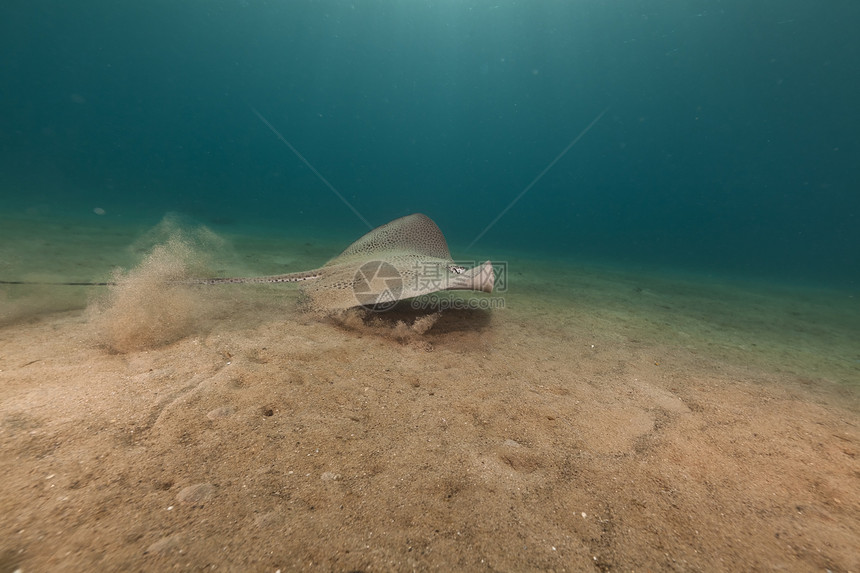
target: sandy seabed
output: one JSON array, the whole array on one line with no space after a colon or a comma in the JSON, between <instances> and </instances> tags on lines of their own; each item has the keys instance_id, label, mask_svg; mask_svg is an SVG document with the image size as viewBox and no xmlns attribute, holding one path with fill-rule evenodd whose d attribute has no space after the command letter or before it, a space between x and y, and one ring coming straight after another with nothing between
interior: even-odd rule
<instances>
[{"instance_id":1,"label":"sandy seabed","mask_svg":"<svg viewBox=\"0 0 860 573\"><path fill-rule=\"evenodd\" d=\"M133 229L4 222L0 260L4 279L106 279L114 263L132 269L112 288L5 286L0 295L0 571L326 570L678 571L860 571L860 372L858 300L849 293L711 281L524 260L509 260L504 309L446 311L431 320L407 307L389 313L324 317L302 312L297 291L289 286L165 287L161 278L202 266L215 273L266 274L319 266L324 248L208 236L136 244ZM219 253L230 253L223 269Z\"/></svg>"}]
</instances>

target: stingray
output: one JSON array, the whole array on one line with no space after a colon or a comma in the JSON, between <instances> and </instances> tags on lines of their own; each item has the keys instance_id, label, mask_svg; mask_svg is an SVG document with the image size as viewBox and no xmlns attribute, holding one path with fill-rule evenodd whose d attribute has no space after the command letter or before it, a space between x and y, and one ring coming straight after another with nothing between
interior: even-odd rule
<instances>
[{"instance_id":1,"label":"stingray","mask_svg":"<svg viewBox=\"0 0 860 573\"><path fill-rule=\"evenodd\" d=\"M203 284L246 283L285 283L298 282L311 307L320 310L340 310L359 306L383 310L399 301L446 290L469 290L491 293L494 285L494 272L490 260L471 269L457 265L452 259L446 241L439 227L425 214L412 214L395 220L372 230L353 243L339 255L318 269L272 276L198 279L192 282Z\"/></svg>"},{"instance_id":2,"label":"stingray","mask_svg":"<svg viewBox=\"0 0 860 573\"><path fill-rule=\"evenodd\" d=\"M446 241L439 227L425 214L412 214L395 220L369 231L336 257L318 269L271 276L202 278L171 282L185 284L207 284L298 283L311 310L333 311L357 307L385 310L399 301L447 290L469 290L490 293L494 286L494 272L490 260L471 269L457 265L451 257ZM117 283L37 283L22 281L0 281L0 284L112 285Z\"/></svg>"}]
</instances>

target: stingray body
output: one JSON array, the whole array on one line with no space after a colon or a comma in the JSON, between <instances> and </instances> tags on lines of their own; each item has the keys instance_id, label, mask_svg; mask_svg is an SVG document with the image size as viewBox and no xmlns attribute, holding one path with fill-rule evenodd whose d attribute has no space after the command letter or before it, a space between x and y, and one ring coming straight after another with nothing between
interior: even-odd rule
<instances>
[{"instance_id":1,"label":"stingray body","mask_svg":"<svg viewBox=\"0 0 860 573\"><path fill-rule=\"evenodd\" d=\"M312 308L320 310L340 310L359 306L383 308L398 301L445 290L469 290L491 293L494 285L494 274L492 265L489 261L469 269L457 265L452 259L442 232L430 218L422 214L413 214L395 220L372 230L353 243L339 255L319 269L273 276L200 279L192 282L201 284L250 283L299 283Z\"/></svg>"}]
</instances>

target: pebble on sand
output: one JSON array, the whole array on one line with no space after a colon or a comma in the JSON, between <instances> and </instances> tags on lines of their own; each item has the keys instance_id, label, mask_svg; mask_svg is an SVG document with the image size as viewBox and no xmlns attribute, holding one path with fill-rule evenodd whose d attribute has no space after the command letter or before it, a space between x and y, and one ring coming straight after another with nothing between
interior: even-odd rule
<instances>
[{"instance_id":1,"label":"pebble on sand","mask_svg":"<svg viewBox=\"0 0 860 573\"><path fill-rule=\"evenodd\" d=\"M181 542L181 538L179 534L174 534L162 538L150 545L145 551L145 553L152 553L161 554L168 553L179 546Z\"/></svg>"},{"instance_id":2,"label":"pebble on sand","mask_svg":"<svg viewBox=\"0 0 860 573\"><path fill-rule=\"evenodd\" d=\"M228 417L229 416L236 412L236 408L233 406L222 406L212 410L207 413L207 417L211 420Z\"/></svg>"},{"instance_id":3,"label":"pebble on sand","mask_svg":"<svg viewBox=\"0 0 860 573\"><path fill-rule=\"evenodd\" d=\"M177 499L180 503L194 505L201 505L215 493L215 486L209 483L199 483L183 488L177 495Z\"/></svg>"}]
</instances>

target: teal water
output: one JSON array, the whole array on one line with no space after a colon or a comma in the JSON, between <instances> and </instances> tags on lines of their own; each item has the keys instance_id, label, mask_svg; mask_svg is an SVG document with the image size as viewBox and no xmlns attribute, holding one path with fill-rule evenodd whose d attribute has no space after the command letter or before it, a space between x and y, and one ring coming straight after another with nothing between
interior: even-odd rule
<instances>
[{"instance_id":1,"label":"teal water","mask_svg":"<svg viewBox=\"0 0 860 573\"><path fill-rule=\"evenodd\" d=\"M740 0L531 2L266 2L253 0L125 3L34 1L5 1L0 8L0 207L4 216L101 217L132 226L157 223L166 212L178 212L205 224L260 230L301 228L344 237L358 237L368 229L364 222L254 114L254 108L373 226L412 212L425 212L441 226L456 252L503 260L510 249L540 256L793 282L856 290L860 276L860 159L859 4L846 0L819 5L798 0L746 2ZM488 225L606 108L608 112L489 229ZM467 253L464 248L486 230Z\"/></svg>"}]
</instances>

